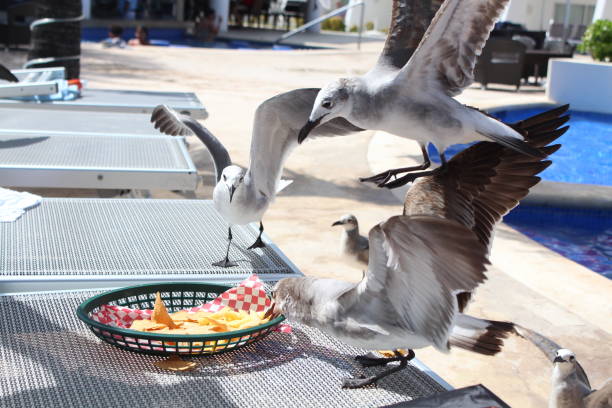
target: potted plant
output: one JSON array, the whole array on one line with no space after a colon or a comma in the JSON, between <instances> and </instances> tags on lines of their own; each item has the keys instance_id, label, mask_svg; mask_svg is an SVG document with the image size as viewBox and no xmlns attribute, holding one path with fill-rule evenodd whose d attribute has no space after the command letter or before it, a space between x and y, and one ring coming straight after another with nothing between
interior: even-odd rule
<instances>
[{"instance_id":1,"label":"potted plant","mask_svg":"<svg viewBox=\"0 0 612 408\"><path fill-rule=\"evenodd\" d=\"M582 42L579 47L582 52L589 52L593 58L598 61L608 62L612 62L612 21L608 20L598 20L589 26L584 35Z\"/></svg>"}]
</instances>

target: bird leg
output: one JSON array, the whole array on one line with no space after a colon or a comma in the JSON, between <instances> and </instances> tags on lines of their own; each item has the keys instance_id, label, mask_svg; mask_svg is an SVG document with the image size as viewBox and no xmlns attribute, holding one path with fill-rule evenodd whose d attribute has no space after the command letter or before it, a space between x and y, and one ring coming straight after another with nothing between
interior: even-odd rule
<instances>
[{"instance_id":1,"label":"bird leg","mask_svg":"<svg viewBox=\"0 0 612 408\"><path fill-rule=\"evenodd\" d=\"M401 168L391 169L388 170L370 177L358 179L362 182L371 182L375 183L380 187L389 181L393 177L397 177L398 174L406 173L408 172L427 169L431 164L427 150L425 145L421 145L421 149L424 160L422 164L415 166Z\"/></svg>"},{"instance_id":2,"label":"bird leg","mask_svg":"<svg viewBox=\"0 0 612 408\"><path fill-rule=\"evenodd\" d=\"M266 247L265 243L262 241L261 236L263 232L264 228L262 223L260 220L259 234L255 242L249 247L248 248L249 250L257 248L262 248Z\"/></svg>"},{"instance_id":3,"label":"bird leg","mask_svg":"<svg viewBox=\"0 0 612 408\"><path fill-rule=\"evenodd\" d=\"M447 170L447 162L445 157L443 153L440 154L441 164L438 168L431 170L419 172L409 173L401 177L394 180L378 184L378 187L384 187L390 189L396 188L404 185L410 182L414 182L418 178L432 175L441 174Z\"/></svg>"},{"instance_id":4,"label":"bird leg","mask_svg":"<svg viewBox=\"0 0 612 408\"><path fill-rule=\"evenodd\" d=\"M225 257L223 260L216 262L211 265L216 266L217 266L225 268L229 267L238 266L238 264L229 260L229 252L231 244L232 238L232 236L231 227L228 227L228 243Z\"/></svg>"},{"instance_id":5,"label":"bird leg","mask_svg":"<svg viewBox=\"0 0 612 408\"><path fill-rule=\"evenodd\" d=\"M358 361L364 366L364 361L367 361L366 366L385 365L389 362L394 361L399 361L400 364L383 371L376 375L362 378L348 378L344 380L342 388L360 388L369 385L374 384L379 380L393 373L400 371L406 367L409 361L415 357L414 351L410 350L407 355L405 355L395 349L395 357L387 358L379 358L368 355L359 357ZM387 360L383 364L382 360Z\"/></svg>"}]
</instances>

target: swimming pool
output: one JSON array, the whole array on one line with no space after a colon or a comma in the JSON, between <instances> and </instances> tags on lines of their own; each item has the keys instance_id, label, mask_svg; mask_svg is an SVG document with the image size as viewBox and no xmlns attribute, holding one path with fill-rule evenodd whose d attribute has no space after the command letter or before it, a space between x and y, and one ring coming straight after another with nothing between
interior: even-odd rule
<instances>
[{"instance_id":1,"label":"swimming pool","mask_svg":"<svg viewBox=\"0 0 612 408\"><path fill-rule=\"evenodd\" d=\"M151 44L156 46L209 48L224 49L247 50L273 50L282 51L298 49L314 49L315 47L275 44L263 42L238 40L234 40L219 38L211 42L203 42L198 40L192 36L186 34L184 29L172 28L149 28L149 35ZM83 27L81 33L82 41L93 42L99 42L108 37L108 28L104 27ZM126 40L133 38L135 29L126 27L121 37Z\"/></svg>"},{"instance_id":2,"label":"swimming pool","mask_svg":"<svg viewBox=\"0 0 612 408\"><path fill-rule=\"evenodd\" d=\"M578 209L546 207L538 207L522 205L515 209L504 218L504 222L552 250L592 270L612 279L612 210Z\"/></svg>"},{"instance_id":3,"label":"swimming pool","mask_svg":"<svg viewBox=\"0 0 612 408\"><path fill-rule=\"evenodd\" d=\"M572 183L579 183L601 185L612 185L612 115L596 113L575 111L570 111L569 130L556 141L564 146L551 156L553 164L539 175L545 180ZM552 108L552 105L535 107L517 108L510 107L492 111L492 115L505 122L512 123L529 117ZM449 148L446 156L450 157L464 149L467 145L456 145ZM430 146L429 151L434 161L439 162L434 148Z\"/></svg>"}]
</instances>

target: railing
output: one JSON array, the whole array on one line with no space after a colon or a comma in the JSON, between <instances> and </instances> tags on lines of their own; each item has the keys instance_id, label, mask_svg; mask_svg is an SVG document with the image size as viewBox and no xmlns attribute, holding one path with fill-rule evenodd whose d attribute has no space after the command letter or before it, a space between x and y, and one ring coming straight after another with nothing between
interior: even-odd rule
<instances>
[{"instance_id":1,"label":"railing","mask_svg":"<svg viewBox=\"0 0 612 408\"><path fill-rule=\"evenodd\" d=\"M365 7L365 2L361 1L356 3L348 4L347 5L334 10L307 23L299 27L284 34L275 41L275 44L278 44L283 41L297 34L306 30L311 27L316 25L328 19L344 12L352 8L356 7L360 7L360 23L358 33L358 39L357 48L360 49L361 45L363 26Z\"/></svg>"}]
</instances>

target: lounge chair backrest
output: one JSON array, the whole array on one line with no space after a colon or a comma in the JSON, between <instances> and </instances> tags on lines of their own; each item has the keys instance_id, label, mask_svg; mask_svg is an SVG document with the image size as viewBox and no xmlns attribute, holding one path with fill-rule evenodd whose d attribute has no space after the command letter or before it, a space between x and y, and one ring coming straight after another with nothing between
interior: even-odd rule
<instances>
[{"instance_id":1,"label":"lounge chair backrest","mask_svg":"<svg viewBox=\"0 0 612 408\"><path fill-rule=\"evenodd\" d=\"M520 85L526 51L526 47L522 42L507 39L497 38L490 38L487 42L477 62L475 70L475 80L485 86L489 83L498 83L511 85L515 85L518 89Z\"/></svg>"}]
</instances>

